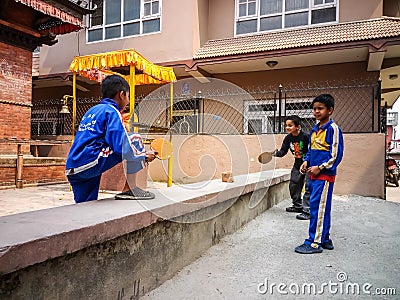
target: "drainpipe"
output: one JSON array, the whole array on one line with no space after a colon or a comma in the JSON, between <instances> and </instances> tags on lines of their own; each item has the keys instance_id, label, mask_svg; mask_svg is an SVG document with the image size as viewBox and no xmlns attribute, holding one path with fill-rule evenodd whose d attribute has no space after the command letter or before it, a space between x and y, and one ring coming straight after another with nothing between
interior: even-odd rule
<instances>
[{"instance_id":1,"label":"drainpipe","mask_svg":"<svg viewBox=\"0 0 400 300\"><path fill-rule=\"evenodd\" d=\"M279 107L278 124L278 133L281 133L281 123L282 117L281 119L282 113L282 88L283 88L281 84L279 86Z\"/></svg>"},{"instance_id":2,"label":"drainpipe","mask_svg":"<svg viewBox=\"0 0 400 300\"><path fill-rule=\"evenodd\" d=\"M384 152L383 167L384 165L383 172L383 182L384 192L383 199L386 200L386 150L386 129L383 128L386 127L386 118L383 118L383 113L387 114L386 113L385 108L381 108L381 85L382 81L380 77L378 80L377 92L378 110L378 132L380 133L384 133L385 137L384 138ZM383 124L384 122L385 120L385 124Z\"/></svg>"}]
</instances>

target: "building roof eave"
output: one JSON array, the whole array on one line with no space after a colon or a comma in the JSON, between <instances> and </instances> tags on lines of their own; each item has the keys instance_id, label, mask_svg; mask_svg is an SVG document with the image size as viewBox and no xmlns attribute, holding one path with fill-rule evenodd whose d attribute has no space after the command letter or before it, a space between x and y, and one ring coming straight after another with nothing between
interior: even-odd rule
<instances>
[{"instance_id":1,"label":"building roof eave","mask_svg":"<svg viewBox=\"0 0 400 300\"><path fill-rule=\"evenodd\" d=\"M315 26L304 28L244 36L215 40L209 40L201 47L193 57L195 61L210 59L216 59L222 57L231 57L241 55L255 55L262 53L276 51L297 51L294 49L303 49L313 47L325 47L330 45L334 45L352 43L362 43L368 41L384 40L392 38L400 38L400 18L391 18L383 17L383 18L352 22Z\"/></svg>"}]
</instances>

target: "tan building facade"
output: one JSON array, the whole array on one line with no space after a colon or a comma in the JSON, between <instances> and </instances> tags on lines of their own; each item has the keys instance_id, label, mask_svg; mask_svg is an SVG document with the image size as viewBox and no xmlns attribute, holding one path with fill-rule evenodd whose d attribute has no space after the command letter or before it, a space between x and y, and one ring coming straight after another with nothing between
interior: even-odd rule
<instances>
[{"instance_id":1,"label":"tan building facade","mask_svg":"<svg viewBox=\"0 0 400 300\"><path fill-rule=\"evenodd\" d=\"M174 107L176 115L174 119L176 134L200 133L207 134L261 134L284 133L282 122L287 114L298 114L306 120L308 129L313 122L309 102L320 93L328 92L335 96L337 106L334 117L345 133L366 136L379 140L380 122L380 92L397 93L400 86L400 76L391 76L400 73L400 16L398 2L391 0L305 0L301 1L283 0L270 1L258 0L235 1L225 0L190 0L148 1L138 0L110 1L104 6L101 0L96 2L100 10L86 20L87 29L61 36L57 45L40 49L39 75L34 78L33 101L54 101L71 92L69 65L74 56L133 48L155 63L173 67L179 81L174 85L176 96ZM168 97L168 87L145 86L137 90L139 121L150 125L168 126L167 109L165 102ZM78 78L78 99L97 99L100 95L97 83ZM364 193L383 197L383 151L381 170L373 172L379 177L375 191ZM384 145L366 143L373 153L384 150ZM344 178L353 178L354 174L347 173ZM353 143L358 143L360 139L352 138ZM369 173L361 167L360 172ZM61 134L54 131L46 134Z\"/></svg>"}]
</instances>

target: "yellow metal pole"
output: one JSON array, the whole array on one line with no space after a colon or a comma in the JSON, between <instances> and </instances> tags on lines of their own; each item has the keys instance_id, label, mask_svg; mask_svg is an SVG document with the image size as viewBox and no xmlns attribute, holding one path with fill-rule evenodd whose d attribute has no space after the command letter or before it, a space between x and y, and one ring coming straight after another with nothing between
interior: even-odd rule
<instances>
[{"instance_id":1,"label":"yellow metal pole","mask_svg":"<svg viewBox=\"0 0 400 300\"><path fill-rule=\"evenodd\" d=\"M76 114L76 74L74 71L73 76L73 107L72 124L72 133L71 144L74 140L75 134Z\"/></svg>"},{"instance_id":2,"label":"yellow metal pole","mask_svg":"<svg viewBox=\"0 0 400 300\"><path fill-rule=\"evenodd\" d=\"M173 82L171 82L170 85L170 122L169 127L170 141L172 144L172 131L171 129L173 117ZM168 162L168 175L167 186L170 187L172 186L172 178L173 172L172 168L173 162L173 154L169 157Z\"/></svg>"},{"instance_id":3,"label":"yellow metal pole","mask_svg":"<svg viewBox=\"0 0 400 300\"><path fill-rule=\"evenodd\" d=\"M131 117L134 113L135 103L135 67L134 65L130 65L130 83L129 81L130 89L130 113Z\"/></svg>"}]
</instances>

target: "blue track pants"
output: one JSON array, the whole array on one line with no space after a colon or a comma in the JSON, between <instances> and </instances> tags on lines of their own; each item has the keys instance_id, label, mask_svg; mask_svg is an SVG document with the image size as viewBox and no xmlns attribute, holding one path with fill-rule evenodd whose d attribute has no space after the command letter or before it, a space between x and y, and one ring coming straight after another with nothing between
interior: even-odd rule
<instances>
[{"instance_id":1,"label":"blue track pants","mask_svg":"<svg viewBox=\"0 0 400 300\"><path fill-rule=\"evenodd\" d=\"M331 182L323 180L317 180L309 179L310 200L310 217L309 234L309 238L305 240L305 244L311 245L312 247L316 248L321 244L329 241L329 235L331 224L331 212L332 198L334 182Z\"/></svg>"}]
</instances>

